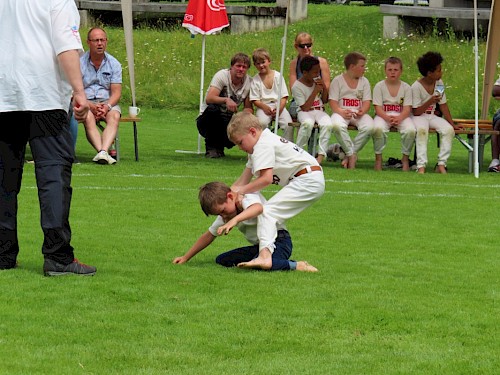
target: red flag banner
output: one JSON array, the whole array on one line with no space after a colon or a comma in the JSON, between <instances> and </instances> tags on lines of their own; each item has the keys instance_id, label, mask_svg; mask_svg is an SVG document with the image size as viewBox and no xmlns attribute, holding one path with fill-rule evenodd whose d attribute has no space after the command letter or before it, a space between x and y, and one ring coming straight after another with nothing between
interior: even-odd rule
<instances>
[{"instance_id":1,"label":"red flag banner","mask_svg":"<svg viewBox=\"0 0 500 375\"><path fill-rule=\"evenodd\" d=\"M226 11L224 0L189 0L182 26L187 28L192 34L204 34L209 35L217 32L230 25L229 24L228 17Z\"/></svg>"}]
</instances>

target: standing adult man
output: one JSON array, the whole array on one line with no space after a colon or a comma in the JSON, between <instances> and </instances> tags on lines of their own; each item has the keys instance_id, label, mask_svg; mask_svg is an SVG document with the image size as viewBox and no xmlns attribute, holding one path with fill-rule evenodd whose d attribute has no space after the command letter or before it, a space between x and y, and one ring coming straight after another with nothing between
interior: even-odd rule
<instances>
[{"instance_id":1,"label":"standing adult man","mask_svg":"<svg viewBox=\"0 0 500 375\"><path fill-rule=\"evenodd\" d=\"M121 110L118 104L121 96L122 72L121 64L113 56L106 52L108 38L104 30L96 27L91 29L88 33L87 38L87 42L89 49L80 59L81 68L86 96L89 101L90 109L87 117L84 122L87 138L98 153L92 160L99 164L113 164L117 162L108 152L115 138L118 131L119 121L121 114ZM98 121L106 121L106 126L101 135L98 129L96 123Z\"/></svg>"},{"instance_id":2,"label":"standing adult man","mask_svg":"<svg viewBox=\"0 0 500 375\"><path fill-rule=\"evenodd\" d=\"M202 109L202 113L197 119L197 125L199 132L205 139L206 152L205 156L209 158L216 158L225 157L224 148L231 148L235 145L229 139L227 135L227 127L233 114L238 111L238 108L243 102L244 110L253 113L253 108L249 98L249 94L251 82L251 78L247 73L250 66L250 59L246 54L238 53L232 57L230 69L222 69L215 74L208 89Z\"/></svg>"},{"instance_id":3,"label":"standing adult man","mask_svg":"<svg viewBox=\"0 0 500 375\"><path fill-rule=\"evenodd\" d=\"M17 234L17 198L20 191L26 145L29 141L35 164L35 170L41 214L41 224L44 236L42 251L45 259L43 269L45 274L53 276L70 273L82 275L93 275L97 271L95 267L84 265L74 258L73 248L70 244L71 234L69 215L72 192L71 183L71 171L74 154L67 116L72 90L75 117L79 120L86 118L89 109L83 87L79 65L79 55L83 50L78 30L79 16L74 0L1 0L0 5L1 20L0 25L0 50L9 52L0 54L0 269L16 268L19 249Z\"/></svg>"}]
</instances>

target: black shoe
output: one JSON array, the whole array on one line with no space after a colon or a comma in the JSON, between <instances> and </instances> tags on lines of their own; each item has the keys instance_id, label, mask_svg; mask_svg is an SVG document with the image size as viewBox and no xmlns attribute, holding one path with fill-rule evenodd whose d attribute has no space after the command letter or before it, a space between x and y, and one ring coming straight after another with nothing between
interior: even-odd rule
<instances>
[{"instance_id":1,"label":"black shoe","mask_svg":"<svg viewBox=\"0 0 500 375\"><path fill-rule=\"evenodd\" d=\"M219 151L215 149L207 149L206 154L205 152L205 157L208 158L219 158L222 156L219 153Z\"/></svg>"},{"instance_id":2,"label":"black shoe","mask_svg":"<svg viewBox=\"0 0 500 375\"><path fill-rule=\"evenodd\" d=\"M223 149L219 149L217 150L216 150L220 158L221 157L225 157L225 154Z\"/></svg>"},{"instance_id":3,"label":"black shoe","mask_svg":"<svg viewBox=\"0 0 500 375\"><path fill-rule=\"evenodd\" d=\"M492 166L488 168L488 172L490 172L499 173L500 171L500 165L495 165L497 166Z\"/></svg>"},{"instance_id":4,"label":"black shoe","mask_svg":"<svg viewBox=\"0 0 500 375\"><path fill-rule=\"evenodd\" d=\"M44 262L43 270L45 276L59 276L69 274L73 274L85 276L93 276L96 272L96 268L85 264L81 263L75 258L71 264L64 265L55 261L51 259L46 258Z\"/></svg>"}]
</instances>

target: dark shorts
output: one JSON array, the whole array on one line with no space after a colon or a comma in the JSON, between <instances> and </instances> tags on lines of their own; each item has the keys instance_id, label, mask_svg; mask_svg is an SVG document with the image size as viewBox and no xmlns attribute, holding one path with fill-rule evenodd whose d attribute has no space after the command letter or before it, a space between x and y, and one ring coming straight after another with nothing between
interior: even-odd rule
<instances>
[{"instance_id":1,"label":"dark shorts","mask_svg":"<svg viewBox=\"0 0 500 375\"><path fill-rule=\"evenodd\" d=\"M493 128L499 128L500 126L500 108L495 114L493 117L492 122L492 124Z\"/></svg>"}]
</instances>

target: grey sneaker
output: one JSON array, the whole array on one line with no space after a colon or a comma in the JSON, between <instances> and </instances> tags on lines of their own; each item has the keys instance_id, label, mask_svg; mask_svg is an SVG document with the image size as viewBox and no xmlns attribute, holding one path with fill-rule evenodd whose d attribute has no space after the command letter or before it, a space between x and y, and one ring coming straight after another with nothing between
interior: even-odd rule
<instances>
[{"instance_id":1,"label":"grey sneaker","mask_svg":"<svg viewBox=\"0 0 500 375\"><path fill-rule=\"evenodd\" d=\"M45 276L58 276L70 274L74 274L84 276L93 276L96 272L96 268L79 262L78 259L75 258L71 264L64 265L55 261L51 259L46 258L44 262L43 270Z\"/></svg>"},{"instance_id":2,"label":"grey sneaker","mask_svg":"<svg viewBox=\"0 0 500 375\"><path fill-rule=\"evenodd\" d=\"M117 163L116 162L116 160L109 155L106 151L102 150L93 158L93 161L99 164L109 164L109 165Z\"/></svg>"}]
</instances>

